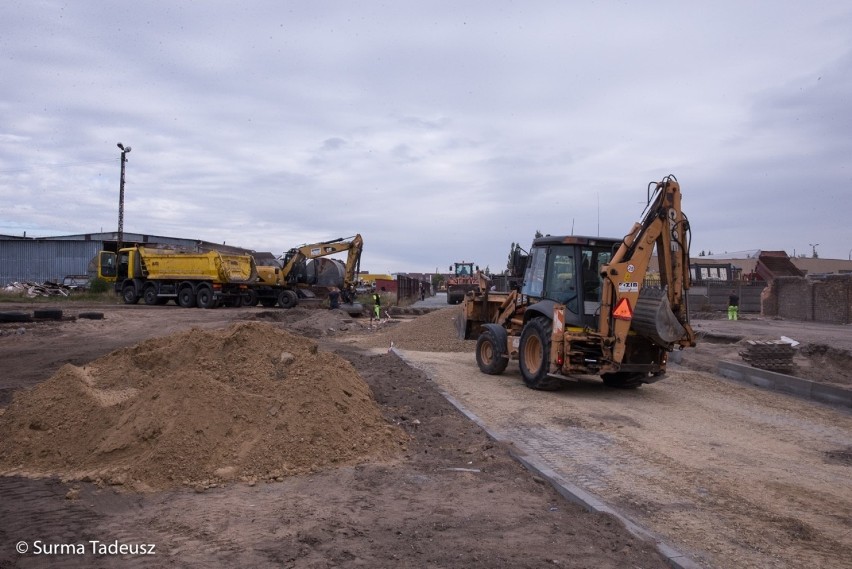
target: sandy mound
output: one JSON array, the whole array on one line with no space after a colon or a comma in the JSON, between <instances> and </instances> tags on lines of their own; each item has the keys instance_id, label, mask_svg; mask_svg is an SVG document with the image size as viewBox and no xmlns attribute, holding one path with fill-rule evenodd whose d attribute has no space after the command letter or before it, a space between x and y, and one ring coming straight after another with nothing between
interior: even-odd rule
<instances>
[{"instance_id":1,"label":"sandy mound","mask_svg":"<svg viewBox=\"0 0 852 569\"><path fill-rule=\"evenodd\" d=\"M0 474L51 475L125 485L142 490L188 485L205 486L233 479L249 481L281 477L396 454L404 443L404 435L383 419L369 389L348 362L333 354L318 352L314 342L263 323L241 323L224 330L210 332L197 329L118 350L83 367L64 365L52 378L28 392L19 394L0 419Z\"/></svg>"},{"instance_id":2,"label":"sandy mound","mask_svg":"<svg viewBox=\"0 0 852 569\"><path fill-rule=\"evenodd\" d=\"M460 317L462 310L458 307L449 307L428 313L411 320L404 320L382 328L366 336L359 344L366 347L381 348L389 348L392 341L394 347L407 350L433 352L466 352L475 351L476 340L458 340L453 318Z\"/></svg>"}]
</instances>

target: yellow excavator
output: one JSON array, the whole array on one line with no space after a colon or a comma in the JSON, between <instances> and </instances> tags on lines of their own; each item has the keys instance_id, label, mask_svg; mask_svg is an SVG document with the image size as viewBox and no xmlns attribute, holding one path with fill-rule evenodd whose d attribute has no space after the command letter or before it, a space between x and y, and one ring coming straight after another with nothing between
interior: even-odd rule
<instances>
[{"instance_id":1,"label":"yellow excavator","mask_svg":"<svg viewBox=\"0 0 852 569\"><path fill-rule=\"evenodd\" d=\"M631 389L663 378L670 351L695 346L695 335L689 323L686 291L690 287L689 262L690 227L682 211L680 185L672 175L649 185L644 220L637 222L623 239L574 236L546 236L533 240L521 289L500 293L490 291L489 281L482 275L479 290L467 293L456 325L461 339L477 338L476 359L481 372L488 374L502 374L510 360L517 359L525 384L532 389L553 390L581 375L599 375L608 386ZM644 284L651 258L656 254L660 275L658 287Z\"/></svg>"},{"instance_id":2,"label":"yellow excavator","mask_svg":"<svg viewBox=\"0 0 852 569\"><path fill-rule=\"evenodd\" d=\"M355 287L360 269L360 260L363 247L363 238L359 233L352 237L335 239L317 243L303 245L290 249L279 259L280 265L258 265L257 270L258 280L246 295L244 304L255 304L259 302L265 306L279 306L283 308L291 308L297 305L300 297L310 297L315 295L312 289L317 288L308 282L306 271L306 261L338 253L348 252L343 273L343 280L340 294L342 302L340 308L353 315L360 314L363 310L363 306L355 301Z\"/></svg>"}]
</instances>

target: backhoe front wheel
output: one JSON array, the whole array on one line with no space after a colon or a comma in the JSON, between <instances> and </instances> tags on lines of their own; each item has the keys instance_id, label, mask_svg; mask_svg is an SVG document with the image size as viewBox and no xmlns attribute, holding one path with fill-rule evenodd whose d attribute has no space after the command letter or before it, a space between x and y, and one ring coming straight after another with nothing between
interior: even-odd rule
<instances>
[{"instance_id":1,"label":"backhoe front wheel","mask_svg":"<svg viewBox=\"0 0 852 569\"><path fill-rule=\"evenodd\" d=\"M530 320L524 327L521 334L519 349L519 366L525 383L530 389L545 390L556 390L563 384L559 379L548 377L551 346L552 321L544 317L537 317Z\"/></svg>"},{"instance_id":2,"label":"backhoe front wheel","mask_svg":"<svg viewBox=\"0 0 852 569\"><path fill-rule=\"evenodd\" d=\"M492 375L499 375L506 369L508 362L505 342L500 342L493 331L485 329L480 335L477 341L476 352L476 360L480 370L484 373Z\"/></svg>"}]
</instances>

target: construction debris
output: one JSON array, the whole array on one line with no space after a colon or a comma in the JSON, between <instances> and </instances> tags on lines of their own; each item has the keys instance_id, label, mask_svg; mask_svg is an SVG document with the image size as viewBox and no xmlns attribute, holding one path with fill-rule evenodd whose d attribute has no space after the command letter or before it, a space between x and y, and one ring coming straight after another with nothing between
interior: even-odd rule
<instances>
[{"instance_id":1,"label":"construction debris","mask_svg":"<svg viewBox=\"0 0 852 569\"><path fill-rule=\"evenodd\" d=\"M744 361L757 368L782 373L787 373L791 372L793 367L794 347L790 342L782 340L762 341L748 340L744 350L739 352Z\"/></svg>"},{"instance_id":2,"label":"construction debris","mask_svg":"<svg viewBox=\"0 0 852 569\"><path fill-rule=\"evenodd\" d=\"M32 298L37 297L63 296L65 297L69 296L72 287L49 281L41 283L24 282L26 283L14 282L3 288L3 292L14 294L24 294L28 297Z\"/></svg>"}]
</instances>

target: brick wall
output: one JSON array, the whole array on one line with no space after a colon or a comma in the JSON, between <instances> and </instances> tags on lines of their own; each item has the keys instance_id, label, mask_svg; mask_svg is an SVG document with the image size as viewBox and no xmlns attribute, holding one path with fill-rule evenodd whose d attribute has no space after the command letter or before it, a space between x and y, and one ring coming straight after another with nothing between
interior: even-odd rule
<instances>
[{"instance_id":1,"label":"brick wall","mask_svg":"<svg viewBox=\"0 0 852 569\"><path fill-rule=\"evenodd\" d=\"M775 316L794 320L813 321L830 323L849 324L852 313L852 275L832 275L820 280L812 280L801 277L783 277L775 279L773 287L774 298L764 298L764 315Z\"/></svg>"}]
</instances>

